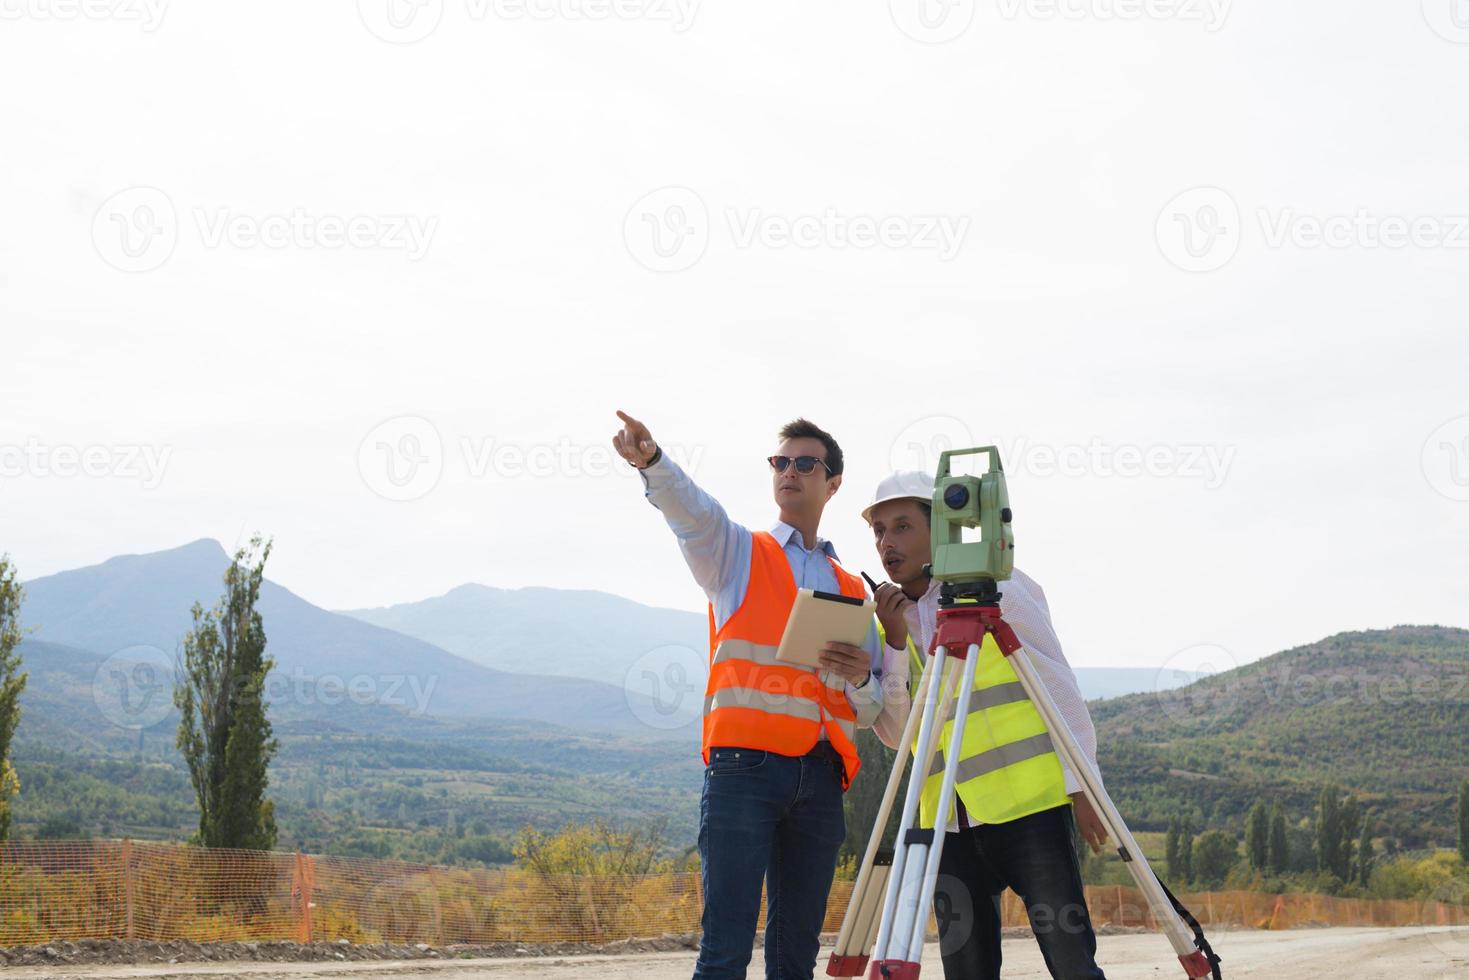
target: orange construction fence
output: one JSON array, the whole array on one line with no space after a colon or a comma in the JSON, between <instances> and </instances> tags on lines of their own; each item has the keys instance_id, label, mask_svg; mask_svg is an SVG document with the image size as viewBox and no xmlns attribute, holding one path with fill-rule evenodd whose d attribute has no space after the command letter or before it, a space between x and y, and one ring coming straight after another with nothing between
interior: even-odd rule
<instances>
[{"instance_id":1,"label":"orange construction fence","mask_svg":"<svg viewBox=\"0 0 1469 980\"><path fill-rule=\"evenodd\" d=\"M0 844L0 946L93 938L208 941L257 940L388 942L400 943L599 942L697 931L701 906L699 875L686 873L617 877L543 876L518 868L471 869L384 860L218 849L118 840L7 842ZM1352 900L1305 894L1270 894L1232 891L1180 895L1205 927L1283 928L1324 925L1469 925L1469 907L1429 902ZM1097 925L1155 926L1139 892L1123 887L1087 886L1088 909ZM833 884L825 926L831 932L839 927L853 884L841 879ZM1002 907L1006 925L1025 925L1024 906L1008 891Z\"/></svg>"}]
</instances>

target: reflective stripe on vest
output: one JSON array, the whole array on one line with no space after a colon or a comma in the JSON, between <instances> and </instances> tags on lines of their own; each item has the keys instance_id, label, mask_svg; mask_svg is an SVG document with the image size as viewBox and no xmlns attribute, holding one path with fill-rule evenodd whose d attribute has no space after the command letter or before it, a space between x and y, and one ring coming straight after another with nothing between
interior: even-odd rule
<instances>
[{"instance_id":1,"label":"reflective stripe on vest","mask_svg":"<svg viewBox=\"0 0 1469 980\"><path fill-rule=\"evenodd\" d=\"M992 637L986 637L981 649L956 775L956 792L975 823L1004 823L1069 802L1061 764L1039 712L1026 696L1013 668ZM920 806L920 826L933 827L953 722L951 718L944 726L936 753L926 775ZM910 636L910 692L915 692L928 661L921 657ZM946 671L962 671L963 661L950 659Z\"/></svg>"},{"instance_id":2,"label":"reflective stripe on vest","mask_svg":"<svg viewBox=\"0 0 1469 980\"><path fill-rule=\"evenodd\" d=\"M767 531L752 534L751 572L744 599L730 619L716 632L710 606L710 671L704 704L703 755L707 765L712 746L733 746L793 756L803 755L816 745L822 730L844 761L846 788L861 766L856 747L856 716L846 696L844 680L833 672L779 662L775 655L798 590L784 550ZM865 598L862 581L830 561L841 591L845 596Z\"/></svg>"}]
</instances>

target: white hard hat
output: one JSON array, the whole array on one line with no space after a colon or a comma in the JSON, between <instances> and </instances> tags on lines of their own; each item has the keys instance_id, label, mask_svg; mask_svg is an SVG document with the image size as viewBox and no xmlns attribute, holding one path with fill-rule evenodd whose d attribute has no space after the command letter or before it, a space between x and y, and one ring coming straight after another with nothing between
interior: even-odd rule
<instances>
[{"instance_id":1,"label":"white hard hat","mask_svg":"<svg viewBox=\"0 0 1469 980\"><path fill-rule=\"evenodd\" d=\"M893 500L911 498L926 503L931 501L934 489L934 477L928 473L916 470L895 471L878 484L871 502L861 513L862 518L870 524L872 511L880 504Z\"/></svg>"}]
</instances>

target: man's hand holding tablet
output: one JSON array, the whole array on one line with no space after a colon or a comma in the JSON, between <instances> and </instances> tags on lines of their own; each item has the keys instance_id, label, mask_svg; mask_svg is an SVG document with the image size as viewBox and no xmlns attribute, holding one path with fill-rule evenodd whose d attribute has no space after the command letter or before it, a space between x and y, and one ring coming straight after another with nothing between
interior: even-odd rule
<instances>
[{"instance_id":1,"label":"man's hand holding tablet","mask_svg":"<svg viewBox=\"0 0 1469 980\"><path fill-rule=\"evenodd\" d=\"M870 630L875 603L868 600L801 589L788 620L777 655L780 661L830 670L854 686L863 686L870 676L871 663L868 652L860 646Z\"/></svg>"}]
</instances>

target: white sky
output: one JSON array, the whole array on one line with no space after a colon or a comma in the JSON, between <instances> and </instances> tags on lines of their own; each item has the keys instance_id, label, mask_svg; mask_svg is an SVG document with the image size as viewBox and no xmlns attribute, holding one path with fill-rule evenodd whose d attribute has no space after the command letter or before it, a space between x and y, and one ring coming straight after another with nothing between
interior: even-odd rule
<instances>
[{"instance_id":1,"label":"white sky","mask_svg":"<svg viewBox=\"0 0 1469 980\"><path fill-rule=\"evenodd\" d=\"M385 1L237 5L98 0L81 15L64 0L0 0L0 542L26 578L211 536L231 546L259 528L276 539L269 575L316 603L336 609L423 598L467 581L607 589L654 605L703 608L669 535L628 471L607 461L616 407L643 417L741 521L763 527L774 515L765 463L780 423L804 413L835 432L849 458L846 482L823 527L852 567L878 569L859 511L886 469L947 441L997 442L1007 450L1021 566L1045 585L1066 651L1076 665L1156 665L1204 643L1241 662L1341 630L1427 622L1469 626L1469 122L1469 13L1444 0L1376 4L1083 0L938 4L621 1L617 17L569 0L535 0L535 18L509 0L435 0L396 12L418 42L394 45ZM441 441L438 484L412 501L387 501L381 442L411 448L405 415L428 420ZM314 221L366 217L364 245L329 247L329 227L269 248L242 237L296 211ZM36 454L91 447L110 476L59 475ZM895 244L858 247L852 233L801 220L831 212L843 221L882 222ZM542 476L475 456L488 445L553 454ZM167 456L160 480L123 461L131 446ZM168 231L122 253L122 222L149 223ZM1117 476L1131 450L1154 450L1157 475ZM1415 222L1409 245L1371 248L1377 238ZM692 233L671 256L653 250L681 226ZM1331 248L1310 240L1313 221L1345 237ZM1063 454L1071 472L1049 472L1037 447ZM787 225L816 236L799 248L779 238ZM404 215L421 231L415 244L395 231Z\"/></svg>"}]
</instances>

